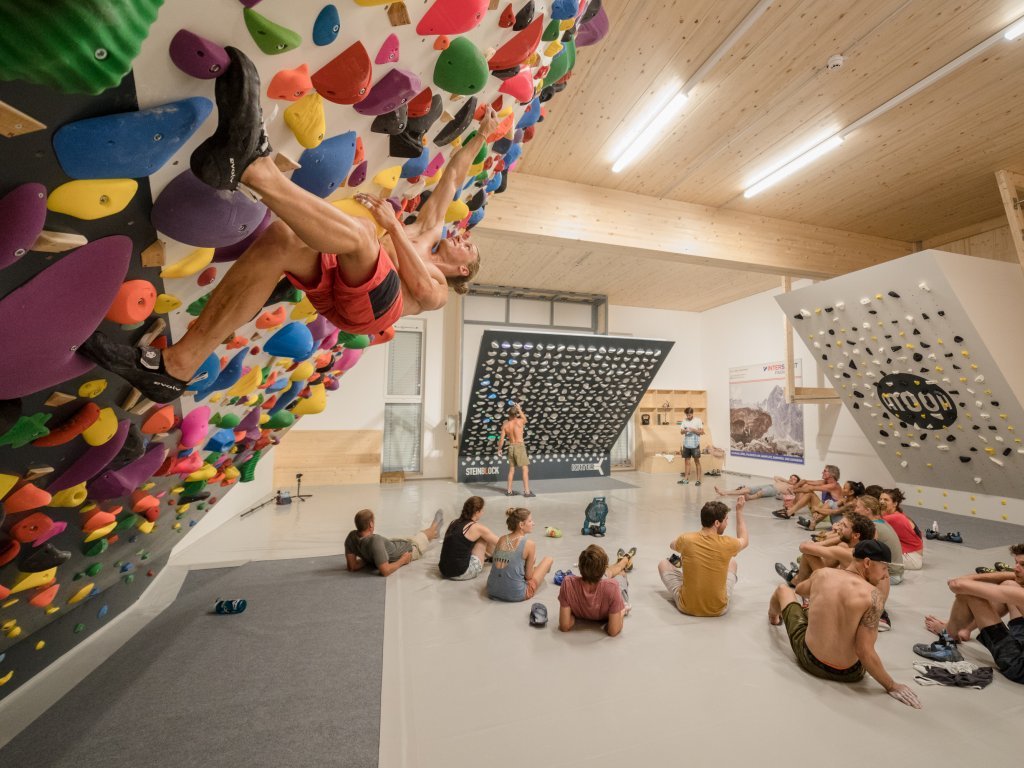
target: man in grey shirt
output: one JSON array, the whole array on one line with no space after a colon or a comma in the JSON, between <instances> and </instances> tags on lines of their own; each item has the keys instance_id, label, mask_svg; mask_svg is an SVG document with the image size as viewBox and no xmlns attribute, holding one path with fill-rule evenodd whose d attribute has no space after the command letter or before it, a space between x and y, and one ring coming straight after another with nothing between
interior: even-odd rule
<instances>
[{"instance_id":1,"label":"man in grey shirt","mask_svg":"<svg viewBox=\"0 0 1024 768\"><path fill-rule=\"evenodd\" d=\"M356 513L354 522L356 527L347 537L345 543L346 566L348 571L358 571L369 565L376 568L382 576L387 576L414 560L420 559L432 542L437 540L443 523L443 513L440 509L436 511L432 524L410 538L388 538L375 533L375 520L373 512L367 508Z\"/></svg>"}]
</instances>

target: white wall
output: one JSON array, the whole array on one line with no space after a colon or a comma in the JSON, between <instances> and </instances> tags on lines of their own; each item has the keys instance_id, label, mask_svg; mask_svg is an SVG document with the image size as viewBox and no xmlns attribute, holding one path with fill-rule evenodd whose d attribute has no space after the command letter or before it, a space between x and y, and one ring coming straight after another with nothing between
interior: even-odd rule
<instances>
[{"instance_id":1,"label":"white wall","mask_svg":"<svg viewBox=\"0 0 1024 768\"><path fill-rule=\"evenodd\" d=\"M674 346L651 384L651 389L707 389L705 372L702 363L703 335L701 331L701 317L699 313L609 305L608 334L674 341Z\"/></svg>"}]
</instances>

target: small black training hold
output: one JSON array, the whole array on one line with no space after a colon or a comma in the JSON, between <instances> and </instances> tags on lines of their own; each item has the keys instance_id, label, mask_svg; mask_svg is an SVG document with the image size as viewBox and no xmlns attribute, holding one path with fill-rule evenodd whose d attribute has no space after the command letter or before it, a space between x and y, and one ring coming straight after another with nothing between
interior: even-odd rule
<instances>
[{"instance_id":1,"label":"small black training hold","mask_svg":"<svg viewBox=\"0 0 1024 768\"><path fill-rule=\"evenodd\" d=\"M959 458L962 463L967 463L971 461L971 457L964 456L960 456Z\"/></svg>"},{"instance_id":2,"label":"small black training hold","mask_svg":"<svg viewBox=\"0 0 1024 768\"><path fill-rule=\"evenodd\" d=\"M915 362L920 362L923 360L923 356L919 353L914 353L912 357Z\"/></svg>"},{"instance_id":3,"label":"small black training hold","mask_svg":"<svg viewBox=\"0 0 1024 768\"><path fill-rule=\"evenodd\" d=\"M832 307L826 307L825 310L826 313L832 313L834 310L834 308Z\"/></svg>"},{"instance_id":4,"label":"small black training hold","mask_svg":"<svg viewBox=\"0 0 1024 768\"><path fill-rule=\"evenodd\" d=\"M963 343L964 340L962 336L958 335L954 336L954 342L960 344L958 343Z\"/></svg>"},{"instance_id":5,"label":"small black training hold","mask_svg":"<svg viewBox=\"0 0 1024 768\"><path fill-rule=\"evenodd\" d=\"M900 298L900 294L895 291L889 291L888 294L891 297L896 298Z\"/></svg>"},{"instance_id":6,"label":"small black training hold","mask_svg":"<svg viewBox=\"0 0 1024 768\"><path fill-rule=\"evenodd\" d=\"M917 336L921 335L920 329L914 328L912 334L913 335Z\"/></svg>"},{"instance_id":7,"label":"small black training hold","mask_svg":"<svg viewBox=\"0 0 1024 768\"><path fill-rule=\"evenodd\" d=\"M931 345L926 342L921 341L920 344L921 347L926 349L930 348Z\"/></svg>"},{"instance_id":8,"label":"small black training hold","mask_svg":"<svg viewBox=\"0 0 1024 768\"><path fill-rule=\"evenodd\" d=\"M957 438L953 435L949 435L945 438L947 442L955 442Z\"/></svg>"},{"instance_id":9,"label":"small black training hold","mask_svg":"<svg viewBox=\"0 0 1024 768\"><path fill-rule=\"evenodd\" d=\"M857 370L857 366L853 360L850 360L848 366L853 370Z\"/></svg>"},{"instance_id":10,"label":"small black training hold","mask_svg":"<svg viewBox=\"0 0 1024 768\"><path fill-rule=\"evenodd\" d=\"M865 396L864 394L856 390L853 391L854 396L860 398L864 398Z\"/></svg>"},{"instance_id":11,"label":"small black training hold","mask_svg":"<svg viewBox=\"0 0 1024 768\"><path fill-rule=\"evenodd\" d=\"M1002 454L1004 456L1008 456L1013 452L1013 448L1005 448Z\"/></svg>"},{"instance_id":12,"label":"small black training hold","mask_svg":"<svg viewBox=\"0 0 1024 768\"><path fill-rule=\"evenodd\" d=\"M834 336L835 334L835 330L833 329L829 329L828 334Z\"/></svg>"},{"instance_id":13,"label":"small black training hold","mask_svg":"<svg viewBox=\"0 0 1024 768\"><path fill-rule=\"evenodd\" d=\"M943 317L945 316L945 312L944 310L940 310L936 313L941 317Z\"/></svg>"},{"instance_id":14,"label":"small black training hold","mask_svg":"<svg viewBox=\"0 0 1024 768\"><path fill-rule=\"evenodd\" d=\"M877 315L877 311L873 310L868 310L868 313L872 315Z\"/></svg>"},{"instance_id":15,"label":"small black training hold","mask_svg":"<svg viewBox=\"0 0 1024 768\"><path fill-rule=\"evenodd\" d=\"M880 431L879 429L879 434L884 437L889 437L889 433L886 430L882 429Z\"/></svg>"},{"instance_id":16,"label":"small black training hold","mask_svg":"<svg viewBox=\"0 0 1024 768\"><path fill-rule=\"evenodd\" d=\"M926 313L922 313L922 319L927 320L931 319L930 318L928 314Z\"/></svg>"},{"instance_id":17,"label":"small black training hold","mask_svg":"<svg viewBox=\"0 0 1024 768\"><path fill-rule=\"evenodd\" d=\"M999 401L993 400L992 402L991 400L991 405L995 407L999 407L1000 404Z\"/></svg>"}]
</instances>

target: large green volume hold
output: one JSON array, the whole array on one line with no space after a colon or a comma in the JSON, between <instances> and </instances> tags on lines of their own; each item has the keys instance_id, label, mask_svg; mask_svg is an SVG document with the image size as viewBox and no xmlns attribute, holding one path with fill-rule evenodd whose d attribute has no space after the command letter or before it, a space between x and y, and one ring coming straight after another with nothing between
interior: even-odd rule
<instances>
[{"instance_id":1,"label":"large green volume hold","mask_svg":"<svg viewBox=\"0 0 1024 768\"><path fill-rule=\"evenodd\" d=\"M0 2L0 80L22 80L51 87L64 92L97 94L118 84L129 71L164 0L47 0L47 2Z\"/></svg>"},{"instance_id":2,"label":"large green volume hold","mask_svg":"<svg viewBox=\"0 0 1024 768\"><path fill-rule=\"evenodd\" d=\"M470 95L482 91L487 81L489 71L486 59L474 43L465 37L458 37L451 41L448 47L440 55L435 66L433 80L438 87L453 94Z\"/></svg>"}]
</instances>

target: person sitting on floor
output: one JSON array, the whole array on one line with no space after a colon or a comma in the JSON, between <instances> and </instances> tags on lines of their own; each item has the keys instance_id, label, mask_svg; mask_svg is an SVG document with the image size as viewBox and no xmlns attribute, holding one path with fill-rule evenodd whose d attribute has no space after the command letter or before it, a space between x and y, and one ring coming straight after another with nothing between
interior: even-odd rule
<instances>
[{"instance_id":1,"label":"person sitting on floor","mask_svg":"<svg viewBox=\"0 0 1024 768\"><path fill-rule=\"evenodd\" d=\"M834 465L826 465L822 472L822 479L818 481L803 480L795 486L796 499L788 509L785 508L771 512L775 517L786 519L791 518L797 511L806 506L813 512L817 511L822 504L827 509L835 509L841 499L842 490L839 484L840 469Z\"/></svg>"},{"instance_id":2,"label":"person sitting on floor","mask_svg":"<svg viewBox=\"0 0 1024 768\"><path fill-rule=\"evenodd\" d=\"M820 542L802 542L799 547L801 554L800 562L795 572L785 567L782 563L776 563L776 570L793 588L809 578L813 572L826 567L836 567L845 568L852 562L854 546L861 541L867 541L875 538L875 526L866 516L855 512L847 512L835 525L835 533Z\"/></svg>"},{"instance_id":3,"label":"person sitting on floor","mask_svg":"<svg viewBox=\"0 0 1024 768\"><path fill-rule=\"evenodd\" d=\"M487 583L487 593L490 598L510 602L519 602L533 597L553 563L552 558L546 557L535 564L536 544L527 537L535 525L530 511L523 508L511 508L506 511L508 533L498 539L493 555L493 562Z\"/></svg>"},{"instance_id":4,"label":"person sitting on floor","mask_svg":"<svg viewBox=\"0 0 1024 768\"><path fill-rule=\"evenodd\" d=\"M409 538L388 538L375 533L375 514L367 508L355 513L355 530L351 531L345 541L345 550L347 570L351 572L358 571L369 565L377 569L381 576L388 576L410 562L420 559L433 541L437 540L443 523L443 510L437 510L431 525Z\"/></svg>"},{"instance_id":5,"label":"person sitting on floor","mask_svg":"<svg viewBox=\"0 0 1024 768\"><path fill-rule=\"evenodd\" d=\"M948 587L955 596L948 620L943 621L931 615L925 616L925 628L939 636L938 640L930 644L916 644L913 649L918 655L937 661L959 661L963 659L956 646L960 643L970 641L972 630L978 629L978 639L990 652L999 671L1011 681L1024 684L1024 542L1009 547L1015 560L1012 572L976 573L949 580ZM1002 621L1003 616L1008 616L1008 624Z\"/></svg>"},{"instance_id":6,"label":"person sitting on floor","mask_svg":"<svg viewBox=\"0 0 1024 768\"><path fill-rule=\"evenodd\" d=\"M895 531L884 519L881 513L880 504L877 498L866 494L856 498L855 511L868 517L875 524L875 539L881 541L887 545L891 552L891 560L889 566L890 584L895 585L902 583L905 571L900 541Z\"/></svg>"},{"instance_id":7,"label":"person sitting on floor","mask_svg":"<svg viewBox=\"0 0 1024 768\"><path fill-rule=\"evenodd\" d=\"M884 597L873 583L884 578L891 553L883 543L872 540L858 543L853 552L853 562L845 569L820 569L795 589L780 584L771 597L768 616L771 625L784 624L798 665L813 676L846 684L859 681L866 671L895 699L913 708L922 708L919 699L907 685L895 681L887 672L875 649L880 617L884 606ZM803 607L799 598L808 598L808 608Z\"/></svg>"},{"instance_id":8,"label":"person sitting on floor","mask_svg":"<svg viewBox=\"0 0 1024 768\"><path fill-rule=\"evenodd\" d=\"M801 481L799 476L794 474L786 478L775 476L772 483L750 486L741 486L733 490L723 490L715 485L715 492L720 496L731 496L735 497L742 496L749 500L764 498L783 498L785 494L792 492L792 488Z\"/></svg>"},{"instance_id":9,"label":"person sitting on floor","mask_svg":"<svg viewBox=\"0 0 1024 768\"><path fill-rule=\"evenodd\" d=\"M836 522L844 512L854 510L857 498L864 495L865 486L858 481L845 481L842 486L842 497L840 503L833 509L825 508L823 504L808 517L800 516L796 523L808 530L815 530L819 524L829 518Z\"/></svg>"},{"instance_id":10,"label":"person sitting on floor","mask_svg":"<svg viewBox=\"0 0 1024 768\"><path fill-rule=\"evenodd\" d=\"M662 581L673 597L677 609L684 614L705 617L721 616L727 612L734 587L738 577L736 555L749 545L749 537L743 514L745 498L741 496L736 500L736 537L724 535L728 525L729 508L720 501L705 502L700 513L702 530L682 534L669 546L681 555L681 568L677 568L668 560L659 560L658 569Z\"/></svg>"},{"instance_id":11,"label":"person sitting on floor","mask_svg":"<svg viewBox=\"0 0 1024 768\"><path fill-rule=\"evenodd\" d=\"M620 555L616 563L609 567L609 559L604 549L592 543L580 554L579 561L580 576L568 575L563 579L558 596L560 608L559 619L559 630L565 632L572 630L577 619L605 622L605 630L609 636L617 636L622 631L625 615L629 612L628 591L628 582L625 572L631 570L636 548L631 548L627 553L619 549Z\"/></svg>"},{"instance_id":12,"label":"person sitting on floor","mask_svg":"<svg viewBox=\"0 0 1024 768\"><path fill-rule=\"evenodd\" d=\"M485 559L491 555L498 539L497 535L480 522L484 507L484 500L478 496L471 496L465 502L460 516L449 525L444 537L438 565L442 577L453 580L469 580L475 578L482 572Z\"/></svg>"},{"instance_id":13,"label":"person sitting on floor","mask_svg":"<svg viewBox=\"0 0 1024 768\"><path fill-rule=\"evenodd\" d=\"M897 488L883 490L879 498L882 509L883 518L896 532L900 540L904 566L906 570L920 570L923 566L923 553L924 543L920 530L914 521L905 514L900 505L905 498L903 493Z\"/></svg>"}]
</instances>

